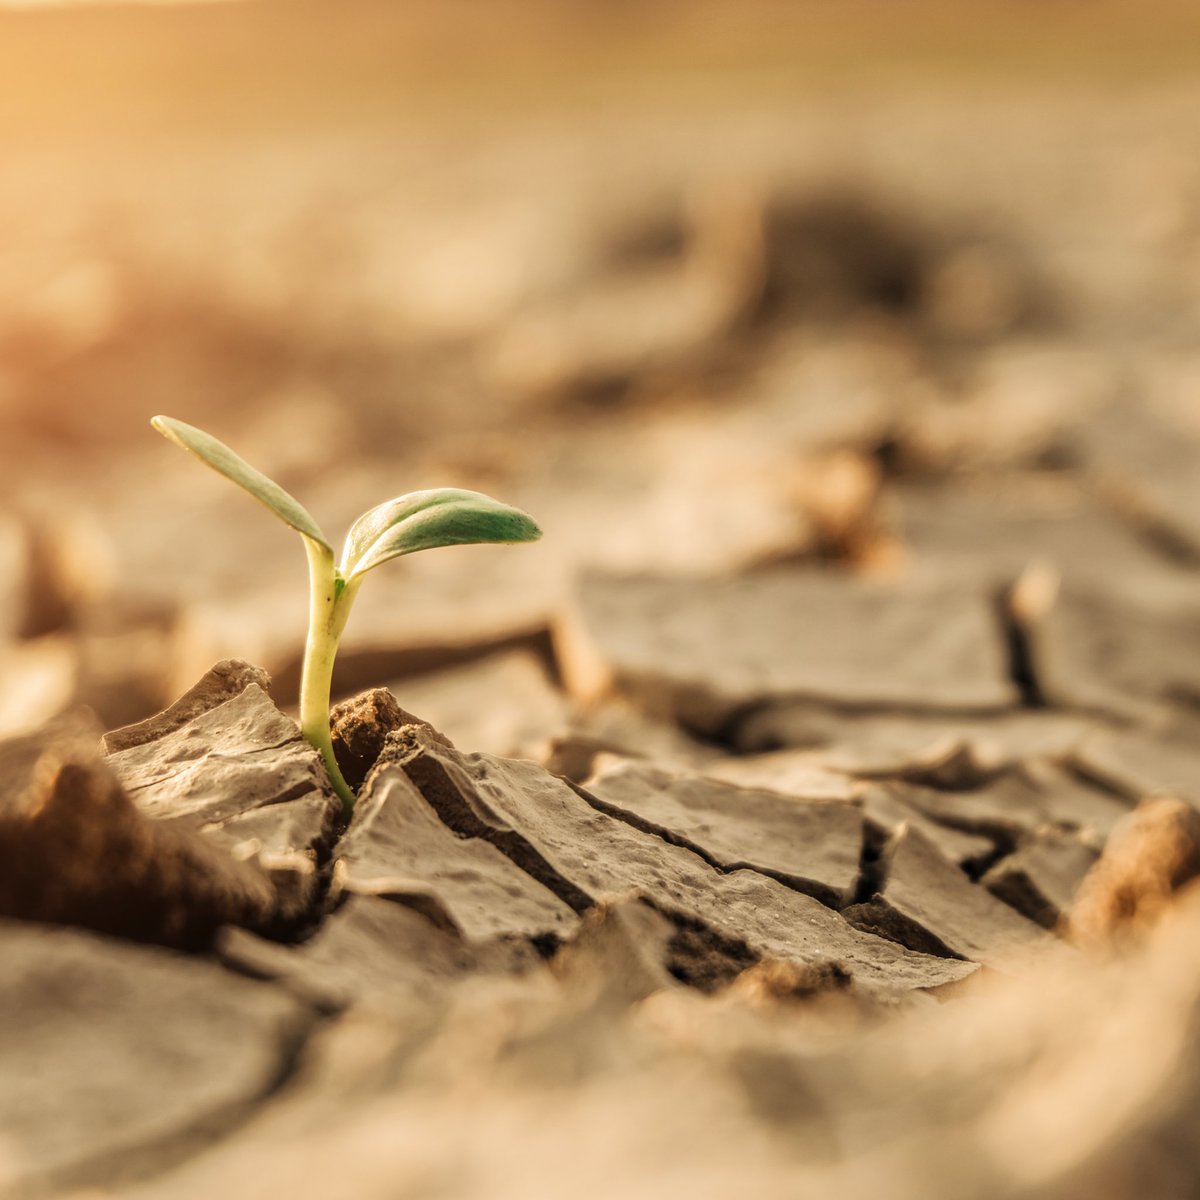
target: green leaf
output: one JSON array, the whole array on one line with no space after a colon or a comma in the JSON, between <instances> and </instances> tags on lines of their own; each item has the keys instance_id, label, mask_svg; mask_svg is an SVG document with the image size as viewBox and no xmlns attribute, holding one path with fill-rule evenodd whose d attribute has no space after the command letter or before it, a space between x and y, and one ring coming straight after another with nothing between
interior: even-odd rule
<instances>
[{"instance_id":1,"label":"green leaf","mask_svg":"<svg viewBox=\"0 0 1200 1200\"><path fill-rule=\"evenodd\" d=\"M312 516L285 490L249 464L222 442L196 427L166 416L155 416L151 422L156 430L244 489L268 508L287 524L331 553L332 548Z\"/></svg>"},{"instance_id":2,"label":"green leaf","mask_svg":"<svg viewBox=\"0 0 1200 1200\"><path fill-rule=\"evenodd\" d=\"M480 493L456 489L436 489L408 494L382 504L366 513L355 522L347 537L340 570L347 579L359 576L393 558L425 549L460 544L531 542L541 537L541 530L527 514Z\"/></svg>"},{"instance_id":3,"label":"green leaf","mask_svg":"<svg viewBox=\"0 0 1200 1200\"><path fill-rule=\"evenodd\" d=\"M346 577L376 541L390 528L429 507L460 501L488 499L477 493L455 489L436 489L410 493L376 506L358 518L347 534L340 566L341 572Z\"/></svg>"}]
</instances>

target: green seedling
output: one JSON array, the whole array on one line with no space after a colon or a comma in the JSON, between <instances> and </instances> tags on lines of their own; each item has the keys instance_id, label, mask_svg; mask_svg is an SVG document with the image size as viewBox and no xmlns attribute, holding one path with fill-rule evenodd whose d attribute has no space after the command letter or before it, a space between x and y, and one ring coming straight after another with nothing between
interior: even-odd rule
<instances>
[{"instance_id":1,"label":"green seedling","mask_svg":"<svg viewBox=\"0 0 1200 1200\"><path fill-rule=\"evenodd\" d=\"M313 517L288 493L225 445L200 429L165 416L155 416L151 422L158 431L251 494L302 537L308 557L310 584L309 626L303 661L300 695L300 725L305 738L321 753L333 784L349 814L355 798L336 761L331 740L330 701L332 674L339 641L365 574L389 560L421 550L459 544L531 542L541 537L541 531L529 515L480 493L456 489L434 489L407 494L374 507L355 520L345 540L340 562Z\"/></svg>"}]
</instances>

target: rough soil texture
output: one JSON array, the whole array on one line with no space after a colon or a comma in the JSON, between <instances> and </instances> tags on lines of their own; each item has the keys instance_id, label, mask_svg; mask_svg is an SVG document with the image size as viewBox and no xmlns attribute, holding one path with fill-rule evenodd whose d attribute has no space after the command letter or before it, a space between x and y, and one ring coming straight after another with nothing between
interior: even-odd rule
<instances>
[{"instance_id":1,"label":"rough soil texture","mask_svg":"<svg viewBox=\"0 0 1200 1200\"><path fill-rule=\"evenodd\" d=\"M718 760L714 773L613 755L581 786L535 763L458 750L430 725L413 723L377 689L340 706L345 745L376 748L348 827L292 721L268 699L269 680L246 664L222 662L159 718L106 736L107 758L77 723L50 728L33 768L31 738L0 745L7 778L19 782L4 816L4 961L5 1195L42 1196L85 1182L104 1195L199 1196L260 1179L314 1197L333 1182L318 1160L335 1155L358 1195L393 1195L394 1172L415 1162L463 1195L534 1186L528 1150L551 1157L595 1123L622 1152L602 1178L669 1187L675 1171L716 1170L749 1137L757 1155L738 1175L766 1188L786 1175L809 1193L880 1186L903 1154L903 1196L927 1185L1007 1195L1043 1174L1053 1195L1076 1195L1064 1180L1111 1152L1090 1123L1068 1128L1072 1154L1044 1137L1029 1110L1047 1104L1042 1059L1058 1063L1052 1111L1089 1102L1074 1074L1120 1069L1139 1054L1138 1095L1196 1084L1166 1045L1186 1036L1200 989L1191 951L1200 913L1172 901L1200 872L1195 808L1179 800L1147 802L1111 824L1112 797L1041 761L991 769L952 788L913 784L903 763L890 779L778 755ZM453 1111L471 1116L473 1134L431 1154L417 1136ZM1144 1111L1128 1098L1108 1122L1138 1155ZM1076 1027L1102 1028L1113 994L1122 1005L1121 1036L1084 1038ZM678 1161L668 1146L700 1121L706 1140ZM1184 1118L1183 1100L1156 1108L1152 1132ZM314 1150L311 1172L292 1171L297 1137ZM984 1149L1039 1144L1036 1163ZM951 1113L955 1140L930 1140L926 1130ZM1090 961L1054 932L1069 925L1070 939L1100 957ZM720 777L752 766L753 787Z\"/></svg>"},{"instance_id":2,"label":"rough soil texture","mask_svg":"<svg viewBox=\"0 0 1200 1200\"><path fill-rule=\"evenodd\" d=\"M1200 90L1194 76L1199 10L1182 0L1015 17L1011 5L726 3L405 5L345 0L335 33L319 5L245 4L0 14L0 343L0 1199L5 1200L578 1200L761 1197L830 1200L1195 1200L1200 1171ZM210 428L302 500L334 540L364 508L417 487L473 487L530 510L547 532L537 546L454 548L391 562L363 586L338 658L332 736L359 802L349 822L294 718L306 615L304 559L293 532L148 431L158 410Z\"/></svg>"}]
</instances>

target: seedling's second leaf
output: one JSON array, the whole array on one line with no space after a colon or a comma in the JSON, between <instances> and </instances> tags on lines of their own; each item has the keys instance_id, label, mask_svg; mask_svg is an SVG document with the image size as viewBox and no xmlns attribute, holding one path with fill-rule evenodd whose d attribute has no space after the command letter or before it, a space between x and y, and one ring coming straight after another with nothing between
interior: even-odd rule
<instances>
[{"instance_id":1,"label":"seedling's second leaf","mask_svg":"<svg viewBox=\"0 0 1200 1200\"><path fill-rule=\"evenodd\" d=\"M380 504L364 513L354 522L345 539L340 569L343 575L347 576L381 536L390 528L429 507L459 500L470 500L479 497L478 493L455 489L436 489L413 492Z\"/></svg>"},{"instance_id":2,"label":"seedling's second leaf","mask_svg":"<svg viewBox=\"0 0 1200 1200\"><path fill-rule=\"evenodd\" d=\"M437 489L408 494L376 507L360 517L348 534L341 569L347 579L355 578L393 558L430 548L460 544L532 542L541 537L541 530L529 515L480 493L456 489Z\"/></svg>"},{"instance_id":3,"label":"seedling's second leaf","mask_svg":"<svg viewBox=\"0 0 1200 1200\"><path fill-rule=\"evenodd\" d=\"M155 416L151 423L159 432L244 489L268 508L287 524L331 553L332 548L314 519L298 501L277 484L248 463L222 442L196 427L169 417Z\"/></svg>"}]
</instances>

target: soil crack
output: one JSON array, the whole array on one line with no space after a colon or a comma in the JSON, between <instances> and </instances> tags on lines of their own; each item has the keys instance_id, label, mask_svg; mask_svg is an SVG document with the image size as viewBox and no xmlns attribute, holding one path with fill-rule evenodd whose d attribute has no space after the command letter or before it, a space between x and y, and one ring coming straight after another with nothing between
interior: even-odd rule
<instances>
[{"instance_id":1,"label":"soil crack","mask_svg":"<svg viewBox=\"0 0 1200 1200\"><path fill-rule=\"evenodd\" d=\"M375 771L394 763L403 769L443 823L460 838L479 838L488 842L577 913L581 914L595 907L597 900L554 869L529 841L487 808L466 778L461 784L454 778L452 766L425 752L417 741L401 731L390 736Z\"/></svg>"},{"instance_id":2,"label":"soil crack","mask_svg":"<svg viewBox=\"0 0 1200 1200\"><path fill-rule=\"evenodd\" d=\"M694 854L723 876L746 871L770 878L794 891L807 895L834 911L839 911L842 906L835 895L835 889L818 881L743 861L724 862L696 842L669 828L616 805L603 800L570 779L558 777L592 808L639 831Z\"/></svg>"}]
</instances>

